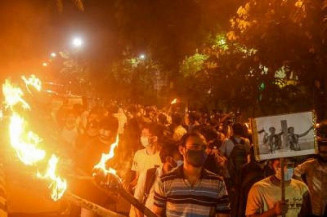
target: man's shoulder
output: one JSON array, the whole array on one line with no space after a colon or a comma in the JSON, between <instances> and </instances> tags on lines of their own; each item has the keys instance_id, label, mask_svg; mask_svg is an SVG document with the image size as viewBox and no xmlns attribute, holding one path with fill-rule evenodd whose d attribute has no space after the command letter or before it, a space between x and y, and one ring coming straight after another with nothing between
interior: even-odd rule
<instances>
[{"instance_id":1,"label":"man's shoulder","mask_svg":"<svg viewBox=\"0 0 327 217\"><path fill-rule=\"evenodd\" d=\"M182 178L181 174L181 170L183 165L180 166L175 168L169 172L165 174L163 174L160 176L160 180L163 182L170 181L176 179Z\"/></svg>"},{"instance_id":2,"label":"man's shoulder","mask_svg":"<svg viewBox=\"0 0 327 217\"><path fill-rule=\"evenodd\" d=\"M134 157L136 157L141 156L146 154L146 149L145 148L143 149L137 150L134 155Z\"/></svg>"},{"instance_id":3,"label":"man's shoulder","mask_svg":"<svg viewBox=\"0 0 327 217\"><path fill-rule=\"evenodd\" d=\"M307 189L307 185L303 182L299 180L295 179L291 179L291 184L302 189Z\"/></svg>"},{"instance_id":4,"label":"man's shoulder","mask_svg":"<svg viewBox=\"0 0 327 217\"><path fill-rule=\"evenodd\" d=\"M220 176L206 169L204 169L203 174L203 178L206 179L216 180L217 181L222 182L224 181L223 177Z\"/></svg>"},{"instance_id":5,"label":"man's shoulder","mask_svg":"<svg viewBox=\"0 0 327 217\"><path fill-rule=\"evenodd\" d=\"M267 177L253 184L252 188L258 188L256 189L266 188L270 186L272 186L271 177L270 175L269 177Z\"/></svg>"}]
</instances>

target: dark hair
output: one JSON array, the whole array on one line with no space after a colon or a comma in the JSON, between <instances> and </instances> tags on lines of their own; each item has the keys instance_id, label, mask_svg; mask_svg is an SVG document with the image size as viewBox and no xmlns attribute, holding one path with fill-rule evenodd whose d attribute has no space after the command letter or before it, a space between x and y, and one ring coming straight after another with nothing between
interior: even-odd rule
<instances>
[{"instance_id":1,"label":"dark hair","mask_svg":"<svg viewBox=\"0 0 327 217\"><path fill-rule=\"evenodd\" d=\"M170 145L164 145L166 146L162 147L159 153L160 158L162 163L165 163L166 162L166 158L170 156L173 157L174 153L177 152L178 152L178 150L176 146L172 145L168 144Z\"/></svg>"},{"instance_id":2,"label":"dark hair","mask_svg":"<svg viewBox=\"0 0 327 217\"><path fill-rule=\"evenodd\" d=\"M158 116L158 119L159 123L164 124L168 123L166 115L165 115L162 113L161 112Z\"/></svg>"},{"instance_id":3,"label":"dark hair","mask_svg":"<svg viewBox=\"0 0 327 217\"><path fill-rule=\"evenodd\" d=\"M190 132L192 133L187 133L184 135L183 136L180 141L180 146L181 146L185 147L187 140L192 137L196 137L200 138L203 142L205 144L207 144L205 137L201 134L197 132Z\"/></svg>"},{"instance_id":4,"label":"dark hair","mask_svg":"<svg viewBox=\"0 0 327 217\"><path fill-rule=\"evenodd\" d=\"M157 136L158 134L157 129L158 129L156 124L150 123L143 123L141 126L141 130L146 129L148 129L151 134Z\"/></svg>"},{"instance_id":5,"label":"dark hair","mask_svg":"<svg viewBox=\"0 0 327 217\"><path fill-rule=\"evenodd\" d=\"M172 116L172 123L176 125L181 125L183 120L182 116L178 113L174 113Z\"/></svg>"},{"instance_id":6,"label":"dark hair","mask_svg":"<svg viewBox=\"0 0 327 217\"><path fill-rule=\"evenodd\" d=\"M233 131L233 135L237 135L244 136L244 128L242 124L240 123L235 123L232 127Z\"/></svg>"}]
</instances>

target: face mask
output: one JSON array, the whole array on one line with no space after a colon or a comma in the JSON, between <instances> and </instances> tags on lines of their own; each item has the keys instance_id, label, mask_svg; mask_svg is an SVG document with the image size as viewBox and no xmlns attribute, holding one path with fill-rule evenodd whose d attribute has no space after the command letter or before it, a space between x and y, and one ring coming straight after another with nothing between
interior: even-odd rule
<instances>
[{"instance_id":1,"label":"face mask","mask_svg":"<svg viewBox=\"0 0 327 217\"><path fill-rule=\"evenodd\" d=\"M202 167L204 164L207 156L204 150L191 150L187 149L186 155L186 159L189 164L195 167Z\"/></svg>"},{"instance_id":2,"label":"face mask","mask_svg":"<svg viewBox=\"0 0 327 217\"><path fill-rule=\"evenodd\" d=\"M290 181L292 179L294 171L294 168L287 168L287 169L284 173L284 181ZM275 176L280 180L281 180L281 168L277 168Z\"/></svg>"},{"instance_id":3,"label":"face mask","mask_svg":"<svg viewBox=\"0 0 327 217\"><path fill-rule=\"evenodd\" d=\"M147 137L142 136L140 139L141 144L146 148L148 145L149 147L149 138Z\"/></svg>"}]
</instances>

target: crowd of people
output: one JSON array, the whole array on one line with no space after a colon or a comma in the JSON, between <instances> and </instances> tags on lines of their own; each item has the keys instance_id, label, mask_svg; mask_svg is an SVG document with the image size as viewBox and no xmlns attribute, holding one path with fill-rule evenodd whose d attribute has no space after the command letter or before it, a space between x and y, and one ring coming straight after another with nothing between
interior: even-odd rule
<instances>
[{"instance_id":1,"label":"crowd of people","mask_svg":"<svg viewBox=\"0 0 327 217\"><path fill-rule=\"evenodd\" d=\"M75 169L81 174L92 174L95 165L100 159L102 153L107 153L118 134L119 142L114 158L107 162L107 166L115 169L123 181L124 188L131 193L134 197L159 216L252 216L327 216L327 142L322 137L318 141L318 155L304 158L286 158L283 169L279 159L263 161L256 161L252 140L251 129L246 121L242 121L239 116L232 113L225 114L217 111L205 112L182 110L177 104L161 109L153 106L130 105L126 106L116 103L111 103L106 106L95 106L91 110L79 104L69 108L64 106L55 114L56 120L61 130L59 136L65 155L74 162ZM89 200L98 204L124 213L132 217L143 217L143 213L133 206L124 211L117 209L117 200L109 197L101 192L89 182L81 180L72 180L78 194ZM91 212L83 209L74 211L74 216L96 216ZM281 200L281 193L282 169L284 172L285 194L285 201Z\"/></svg>"}]
</instances>

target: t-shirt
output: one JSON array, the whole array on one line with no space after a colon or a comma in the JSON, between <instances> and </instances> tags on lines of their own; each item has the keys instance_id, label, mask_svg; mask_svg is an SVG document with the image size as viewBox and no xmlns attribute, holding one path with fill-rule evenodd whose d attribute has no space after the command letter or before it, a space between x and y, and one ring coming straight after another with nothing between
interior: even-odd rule
<instances>
[{"instance_id":1,"label":"t-shirt","mask_svg":"<svg viewBox=\"0 0 327 217\"><path fill-rule=\"evenodd\" d=\"M277 178L274 176L270 176L254 184L250 190L248 197L245 215L247 216L255 214L261 214L267 211L272 208L273 208L274 204L281 200L281 188L276 182ZM289 184L285 183L285 199L288 206L288 210L285 217L297 217L301 210L304 195L308 193L308 189L306 185L302 182L291 178L291 182Z\"/></svg>"},{"instance_id":2,"label":"t-shirt","mask_svg":"<svg viewBox=\"0 0 327 217\"><path fill-rule=\"evenodd\" d=\"M141 174L138 180L138 185L137 185L134 193L134 197L141 202L145 201L144 200L145 194L145 188L147 173L145 172ZM154 187L156 186L159 179L162 174L162 167L160 167L156 169L155 178L154 183L153 181L152 186L150 189L149 193L145 202L145 206L151 210L154 204ZM134 212L136 211L132 209L136 209L136 208L132 206L131 209L130 216L134 216L136 215L131 215L132 212Z\"/></svg>"},{"instance_id":3,"label":"t-shirt","mask_svg":"<svg viewBox=\"0 0 327 217\"><path fill-rule=\"evenodd\" d=\"M131 170L136 172L140 175L144 172L151 168L158 167L162 165L158 150L155 154L153 154L151 155L147 153L145 148L140 150L139 150L135 153Z\"/></svg>"},{"instance_id":4,"label":"t-shirt","mask_svg":"<svg viewBox=\"0 0 327 217\"><path fill-rule=\"evenodd\" d=\"M196 184L192 186L185 177L184 175L183 164L167 174L161 176L160 179L155 187L154 205L165 210L165 217L174 217L179 216L183 217L200 216L215 216L216 213L230 213L230 205L226 187L222 178L204 169L202 171L200 179Z\"/></svg>"},{"instance_id":5,"label":"t-shirt","mask_svg":"<svg viewBox=\"0 0 327 217\"><path fill-rule=\"evenodd\" d=\"M326 212L325 208L327 205L327 166L325 166L321 165L317 159L309 159L295 168L295 170L294 174L299 177L302 175L305 175L306 180L310 193L312 205L312 210L313 214L318 216L323 215L325 211Z\"/></svg>"}]
</instances>

